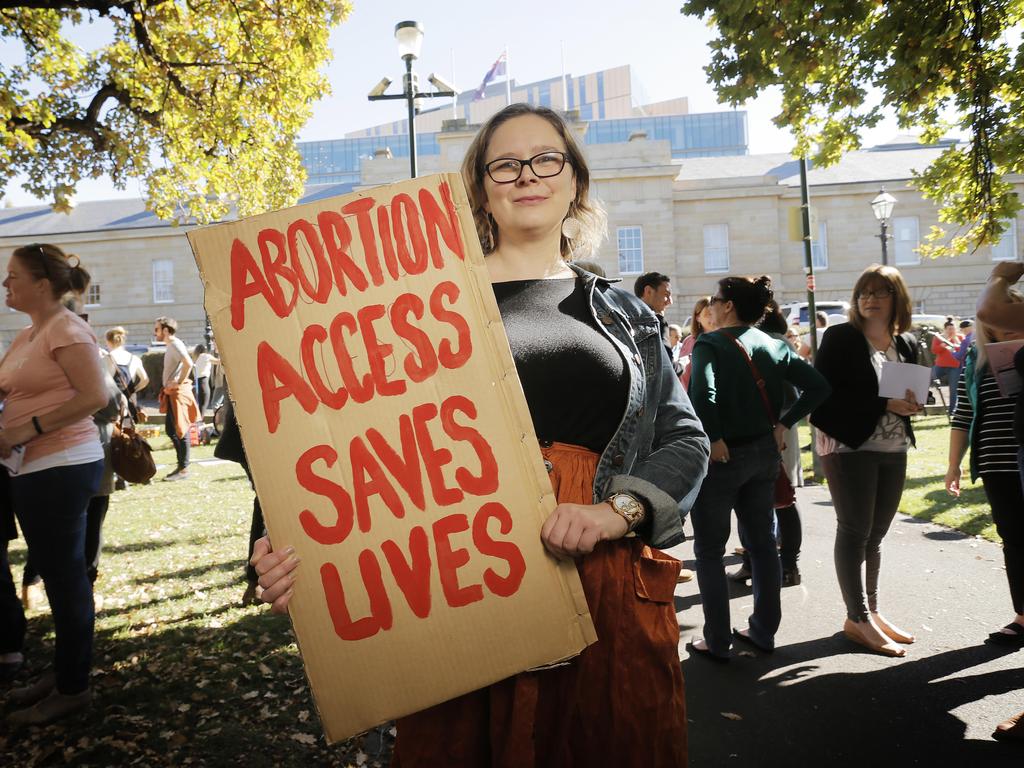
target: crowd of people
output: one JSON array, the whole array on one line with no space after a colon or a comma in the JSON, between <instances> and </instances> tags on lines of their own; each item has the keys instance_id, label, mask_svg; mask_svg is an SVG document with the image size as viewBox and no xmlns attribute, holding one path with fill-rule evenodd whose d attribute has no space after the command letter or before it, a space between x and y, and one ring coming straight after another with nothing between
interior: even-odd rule
<instances>
[{"instance_id":1,"label":"crowd of people","mask_svg":"<svg viewBox=\"0 0 1024 768\"><path fill-rule=\"evenodd\" d=\"M686 644L692 655L727 664L735 642L771 654L782 618L781 589L800 583L801 527L793 487L801 483L797 423L809 418L836 512L835 573L845 606L842 631L853 642L883 656L903 656L916 638L880 611L881 546L899 506L914 438L912 417L924 409L910 389L903 398L878 396L885 362L917 363L919 347L909 332L912 300L898 269L872 265L855 282L847 323L827 325L814 356L780 312L768 277L725 276L714 294L697 301L687 329L665 322L672 295L669 277L648 272L629 291L578 264L574 256L591 253L606 231L604 212L591 194L589 170L577 140L557 112L517 103L491 117L469 147L462 170L493 288L557 503L539 536L552 556L574 559L599 639L568 663L540 671L529 671L398 720L393 765L404 767L447 765L585 766L592 765L684 766L687 761L686 696L678 654L679 630L673 599L682 564L662 551L684 541L684 520L692 524L697 583L705 617L703 632ZM89 499L97 494L104 465L102 445L91 417L107 403L108 393L94 336L86 323L60 305L62 295L83 290L88 278L79 264L50 245L16 249L7 269L8 305L32 318L0 364L0 388L5 398L0 459L24 451L7 496L50 597L58 638L54 673L8 695L23 708L9 716L17 723L46 722L87 705L93 617L85 537ZM958 493L961 461L969 447L972 473L981 476L1003 542L1015 620L990 635L989 642L1024 645L1024 527L1020 469L1021 408L999 392L985 358L985 341L1024 337L1024 302L1007 286L1021 276L1018 268L1000 264L982 299L975 342L956 383L947 489ZM170 318L159 318L153 332L166 346L161 395L178 464L170 479L188 477L190 452L181 428L196 407L190 377L207 378L211 355L204 348L193 363ZM254 513L250 588L277 612L286 612L300 570L291 543L262 539L258 503ZM724 556L734 512L746 558L743 577L752 581L753 609L745 627L732 630ZM0 664L20 665L19 624L0 628ZM16 599L6 559L6 536L0 536L0 607L11 612ZM124 337L109 336L114 372L138 381L119 349ZM1024 738L1020 716L997 730L999 737ZM642 590L630 588L636 568L646 573ZM245 462L239 444L230 458Z\"/></svg>"}]
</instances>

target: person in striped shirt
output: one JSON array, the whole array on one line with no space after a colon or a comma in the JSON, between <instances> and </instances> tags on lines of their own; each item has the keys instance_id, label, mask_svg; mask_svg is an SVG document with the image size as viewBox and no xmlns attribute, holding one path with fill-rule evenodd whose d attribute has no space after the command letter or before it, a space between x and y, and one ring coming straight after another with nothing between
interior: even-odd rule
<instances>
[{"instance_id":1,"label":"person in striped shirt","mask_svg":"<svg viewBox=\"0 0 1024 768\"><path fill-rule=\"evenodd\" d=\"M978 321L975 332L976 342L968 352L958 384L958 398L951 425L948 469L945 478L946 489L952 496L959 496L961 485L961 463L970 446L970 475L973 482L980 476L1003 547L1005 566L1015 617L1008 625L990 634L987 643L1024 647L1024 503L1018 459L1018 443L1013 430L1014 409L1017 398L1002 395L986 358L985 343L1024 338L1024 332L1002 331ZM1014 289L1009 293L1014 302L1024 302L1024 295Z\"/></svg>"}]
</instances>

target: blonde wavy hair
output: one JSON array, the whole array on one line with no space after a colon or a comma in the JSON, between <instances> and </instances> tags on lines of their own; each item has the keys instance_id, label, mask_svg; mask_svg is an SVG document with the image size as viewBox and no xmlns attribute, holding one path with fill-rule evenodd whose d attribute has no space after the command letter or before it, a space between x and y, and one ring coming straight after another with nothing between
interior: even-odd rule
<instances>
[{"instance_id":1,"label":"blonde wavy hair","mask_svg":"<svg viewBox=\"0 0 1024 768\"><path fill-rule=\"evenodd\" d=\"M572 166L576 185L576 193L565 218L574 218L579 224L578 232L572 239L562 235L560 245L561 255L567 262L577 257L587 258L595 254L607 235L607 216L601 204L590 197L590 174L581 148L564 120L557 112L545 107L516 103L508 106L491 117L484 125L473 140L464 159L461 171L467 190L478 234L485 256L498 248L500 234L493 219L484 208L487 197L484 187L486 155L492 137L497 128L510 119L527 115L535 115L549 122L560 135L566 146L567 163Z\"/></svg>"}]
</instances>

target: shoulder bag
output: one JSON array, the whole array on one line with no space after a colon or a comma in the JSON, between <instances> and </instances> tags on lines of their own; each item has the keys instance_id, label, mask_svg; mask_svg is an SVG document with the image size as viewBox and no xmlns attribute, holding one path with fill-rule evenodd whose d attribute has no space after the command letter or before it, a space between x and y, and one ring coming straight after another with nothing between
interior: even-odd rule
<instances>
[{"instance_id":1,"label":"shoulder bag","mask_svg":"<svg viewBox=\"0 0 1024 768\"><path fill-rule=\"evenodd\" d=\"M117 475L130 483L147 484L156 473L156 467L151 448L147 441L130 426L125 426L122 417L119 421L110 441L110 454L112 468Z\"/></svg>"},{"instance_id":2,"label":"shoulder bag","mask_svg":"<svg viewBox=\"0 0 1024 768\"><path fill-rule=\"evenodd\" d=\"M738 339L731 334L720 329L719 332L732 340L742 353L750 369L773 430L778 422L767 395L765 380L761 375L746 349ZM795 503L795 493L784 464L780 461L779 472L775 484L773 505L776 510L791 506Z\"/></svg>"}]
</instances>

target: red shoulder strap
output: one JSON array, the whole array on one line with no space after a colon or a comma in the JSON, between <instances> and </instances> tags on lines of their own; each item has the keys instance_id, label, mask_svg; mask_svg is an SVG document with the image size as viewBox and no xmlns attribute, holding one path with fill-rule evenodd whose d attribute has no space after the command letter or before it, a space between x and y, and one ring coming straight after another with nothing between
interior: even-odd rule
<instances>
[{"instance_id":1,"label":"red shoulder strap","mask_svg":"<svg viewBox=\"0 0 1024 768\"><path fill-rule=\"evenodd\" d=\"M766 383L743 344L733 335L719 328L718 332L731 339L741 352L749 366L766 411L773 428L777 423L777 419L771 406L766 390Z\"/></svg>"}]
</instances>

